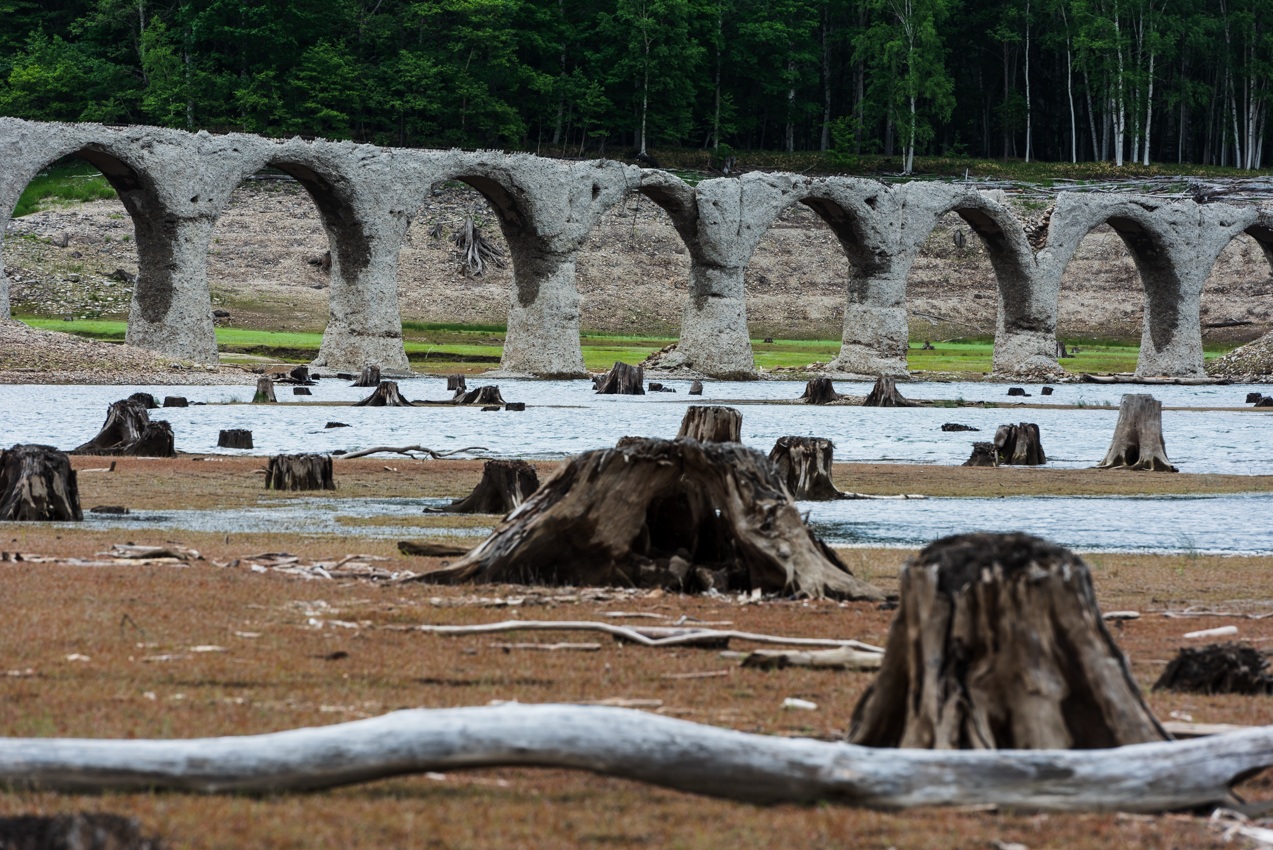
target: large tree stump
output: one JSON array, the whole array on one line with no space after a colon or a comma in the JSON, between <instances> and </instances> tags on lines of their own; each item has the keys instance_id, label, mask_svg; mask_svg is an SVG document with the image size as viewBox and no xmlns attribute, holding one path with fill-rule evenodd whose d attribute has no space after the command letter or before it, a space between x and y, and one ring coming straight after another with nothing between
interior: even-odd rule
<instances>
[{"instance_id":1,"label":"large tree stump","mask_svg":"<svg viewBox=\"0 0 1273 850\"><path fill-rule=\"evenodd\" d=\"M167 845L158 837L142 835L137 819L106 813L78 812L73 814L41 815L20 815L0 817L0 847L4 850L163 850Z\"/></svg>"},{"instance_id":2,"label":"large tree stump","mask_svg":"<svg viewBox=\"0 0 1273 850\"><path fill-rule=\"evenodd\" d=\"M804 393L798 398L809 404L825 404L842 399L844 397L835 391L832 380L826 377L821 377L808 381Z\"/></svg>"},{"instance_id":3,"label":"large tree stump","mask_svg":"<svg viewBox=\"0 0 1273 850\"><path fill-rule=\"evenodd\" d=\"M878 378L871 391L863 402L863 406L876 407L906 407L917 406L915 402L905 399L897 389L895 381L892 377L883 376Z\"/></svg>"},{"instance_id":4,"label":"large tree stump","mask_svg":"<svg viewBox=\"0 0 1273 850\"><path fill-rule=\"evenodd\" d=\"M609 372L604 376L596 390L597 394L614 394L645 395L643 366L639 365L634 366L622 362L616 361Z\"/></svg>"},{"instance_id":5,"label":"large tree stump","mask_svg":"<svg viewBox=\"0 0 1273 850\"><path fill-rule=\"evenodd\" d=\"M462 374L453 374L447 376L447 390L456 393L462 393L467 390L466 383L466 377Z\"/></svg>"},{"instance_id":6,"label":"large tree stump","mask_svg":"<svg viewBox=\"0 0 1273 850\"><path fill-rule=\"evenodd\" d=\"M742 413L734 408L719 406L690 406L684 416L677 437L685 437L703 442L741 442Z\"/></svg>"},{"instance_id":7,"label":"large tree stump","mask_svg":"<svg viewBox=\"0 0 1273 850\"><path fill-rule=\"evenodd\" d=\"M699 380L694 380L691 384L688 394L691 395L702 395L703 391L703 383Z\"/></svg>"},{"instance_id":8,"label":"large tree stump","mask_svg":"<svg viewBox=\"0 0 1273 850\"><path fill-rule=\"evenodd\" d=\"M143 403L126 399L111 404L104 424L98 435L88 442L72 450L71 454L118 456L175 457L175 440L170 424L163 420L151 422Z\"/></svg>"},{"instance_id":9,"label":"large tree stump","mask_svg":"<svg viewBox=\"0 0 1273 850\"><path fill-rule=\"evenodd\" d=\"M1118 420L1110 447L1104 459L1095 468L1179 472L1167 459L1162 432L1161 413L1161 403L1149 394L1124 394L1121 400Z\"/></svg>"},{"instance_id":10,"label":"large tree stump","mask_svg":"<svg viewBox=\"0 0 1273 850\"><path fill-rule=\"evenodd\" d=\"M480 387L470 391L457 394L452 403L456 404L501 405L505 404L497 384Z\"/></svg>"},{"instance_id":11,"label":"large tree stump","mask_svg":"<svg viewBox=\"0 0 1273 850\"><path fill-rule=\"evenodd\" d=\"M0 521L81 521L83 516L79 498L76 472L72 468L67 454L49 446L18 444L7 450L0 450Z\"/></svg>"},{"instance_id":12,"label":"large tree stump","mask_svg":"<svg viewBox=\"0 0 1273 850\"><path fill-rule=\"evenodd\" d=\"M436 510L449 513L506 514L520 505L538 489L539 483L536 468L528 462L521 460L489 460L485 462L482 479L469 496Z\"/></svg>"},{"instance_id":13,"label":"large tree stump","mask_svg":"<svg viewBox=\"0 0 1273 850\"><path fill-rule=\"evenodd\" d=\"M237 449L250 449L254 448L252 431L245 429L229 429L219 431L218 447Z\"/></svg>"},{"instance_id":14,"label":"large tree stump","mask_svg":"<svg viewBox=\"0 0 1273 850\"><path fill-rule=\"evenodd\" d=\"M735 443L714 443L680 440L648 440L622 448L598 450L581 454L561 465L526 502L503 521L486 540L453 566L421 576L423 581L609 586L672 587L678 590L708 589L753 590L816 597L883 600L882 591L859 580L807 527L773 466L762 454Z\"/></svg>"},{"instance_id":15,"label":"large tree stump","mask_svg":"<svg viewBox=\"0 0 1273 850\"><path fill-rule=\"evenodd\" d=\"M278 383L284 383L302 386L312 386L314 383L309 373L308 366L304 365L298 365L287 372L279 375L273 376L273 380Z\"/></svg>"},{"instance_id":16,"label":"large tree stump","mask_svg":"<svg viewBox=\"0 0 1273 850\"><path fill-rule=\"evenodd\" d=\"M811 437L784 436L779 438L769 455L769 460L776 465L779 476L784 482L793 498L800 500L834 500L844 497L832 481L833 443L830 439Z\"/></svg>"},{"instance_id":17,"label":"large tree stump","mask_svg":"<svg viewBox=\"0 0 1273 850\"><path fill-rule=\"evenodd\" d=\"M352 385L354 387L378 387L381 381L379 365L368 365L362 369L357 379Z\"/></svg>"},{"instance_id":18,"label":"large tree stump","mask_svg":"<svg viewBox=\"0 0 1273 850\"><path fill-rule=\"evenodd\" d=\"M335 490L331 456L315 454L305 454L287 455L273 456L268 463L265 481L266 489L297 491L324 490Z\"/></svg>"},{"instance_id":19,"label":"large tree stump","mask_svg":"<svg viewBox=\"0 0 1273 850\"><path fill-rule=\"evenodd\" d=\"M275 392L273 379L267 376L259 377L258 380L252 403L277 403Z\"/></svg>"},{"instance_id":20,"label":"large tree stump","mask_svg":"<svg viewBox=\"0 0 1273 850\"><path fill-rule=\"evenodd\" d=\"M1039 427L1032 423L1021 423L1016 425L1002 425L998 427L994 440L997 465L1041 465L1046 463L1046 456L1041 445Z\"/></svg>"},{"instance_id":21,"label":"large tree stump","mask_svg":"<svg viewBox=\"0 0 1273 850\"><path fill-rule=\"evenodd\" d=\"M352 406L364 406L375 407L390 406L395 407L412 406L412 402L405 399L400 393L397 383L392 381L381 381L371 396L356 403Z\"/></svg>"},{"instance_id":22,"label":"large tree stump","mask_svg":"<svg viewBox=\"0 0 1273 850\"><path fill-rule=\"evenodd\" d=\"M855 707L848 741L866 746L944 749L1089 749L1168 740L1169 736L1151 713L1121 651L1106 629L1095 599L1088 566L1072 552L1033 536L1018 534L965 534L934 541L903 566L900 577L900 606L891 625L882 670Z\"/></svg>"}]
</instances>

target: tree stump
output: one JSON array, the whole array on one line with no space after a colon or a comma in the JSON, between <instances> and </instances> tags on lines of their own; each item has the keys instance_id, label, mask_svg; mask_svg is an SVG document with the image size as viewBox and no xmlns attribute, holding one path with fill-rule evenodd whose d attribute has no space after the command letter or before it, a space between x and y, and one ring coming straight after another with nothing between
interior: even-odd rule
<instances>
[{"instance_id":1,"label":"tree stump","mask_svg":"<svg viewBox=\"0 0 1273 850\"><path fill-rule=\"evenodd\" d=\"M20 815L0 817L0 847L15 850L106 850L161 850L168 845L157 836L144 836L136 819L108 813L79 812L49 816L35 815Z\"/></svg>"},{"instance_id":2,"label":"tree stump","mask_svg":"<svg viewBox=\"0 0 1273 850\"><path fill-rule=\"evenodd\" d=\"M381 381L380 372L380 367L377 365L368 365L363 368L357 379L352 385L354 387L378 387Z\"/></svg>"},{"instance_id":3,"label":"tree stump","mask_svg":"<svg viewBox=\"0 0 1273 850\"><path fill-rule=\"evenodd\" d=\"M218 441L218 447L237 449L254 449L252 431L245 429L220 430Z\"/></svg>"},{"instance_id":4,"label":"tree stump","mask_svg":"<svg viewBox=\"0 0 1273 850\"><path fill-rule=\"evenodd\" d=\"M1229 642L1198 647L1182 648L1174 659L1170 662L1154 685L1153 690L1164 689L1182 693L1263 695L1273 693L1273 676L1266 671L1270 663L1259 650L1252 646Z\"/></svg>"},{"instance_id":5,"label":"tree stump","mask_svg":"<svg viewBox=\"0 0 1273 850\"><path fill-rule=\"evenodd\" d=\"M466 377L462 374L453 374L447 376L447 390L456 393L461 393L466 391Z\"/></svg>"},{"instance_id":6,"label":"tree stump","mask_svg":"<svg viewBox=\"0 0 1273 850\"><path fill-rule=\"evenodd\" d=\"M691 386L688 392L689 395L703 395L703 386L702 381L696 380L691 383Z\"/></svg>"},{"instance_id":7,"label":"tree stump","mask_svg":"<svg viewBox=\"0 0 1273 850\"><path fill-rule=\"evenodd\" d=\"M506 404L497 385L487 385L458 395L451 402L455 404L502 405Z\"/></svg>"},{"instance_id":8,"label":"tree stump","mask_svg":"<svg viewBox=\"0 0 1273 850\"><path fill-rule=\"evenodd\" d=\"M1258 408L1265 407L1273 407L1273 396L1265 396L1256 402L1253 406Z\"/></svg>"},{"instance_id":9,"label":"tree stump","mask_svg":"<svg viewBox=\"0 0 1273 850\"><path fill-rule=\"evenodd\" d=\"M609 372L605 376L595 391L599 394L645 395L643 367L639 365L635 366L616 361Z\"/></svg>"},{"instance_id":10,"label":"tree stump","mask_svg":"<svg viewBox=\"0 0 1273 850\"><path fill-rule=\"evenodd\" d=\"M277 402L274 389L274 382L270 377L265 376L258 379L255 393L253 399L253 403L273 403Z\"/></svg>"},{"instance_id":11,"label":"tree stump","mask_svg":"<svg viewBox=\"0 0 1273 850\"><path fill-rule=\"evenodd\" d=\"M1251 404L1257 404L1264 398L1263 394L1259 392L1249 392L1246 396L1246 403Z\"/></svg>"},{"instance_id":12,"label":"tree stump","mask_svg":"<svg viewBox=\"0 0 1273 850\"><path fill-rule=\"evenodd\" d=\"M137 392L129 396L127 400L139 404L145 409L158 409L160 406L154 396L148 393Z\"/></svg>"},{"instance_id":13,"label":"tree stump","mask_svg":"<svg viewBox=\"0 0 1273 850\"><path fill-rule=\"evenodd\" d=\"M809 404L826 404L844 398L834 390L833 383L830 378L820 377L808 381L804 393L798 398Z\"/></svg>"},{"instance_id":14,"label":"tree stump","mask_svg":"<svg viewBox=\"0 0 1273 850\"><path fill-rule=\"evenodd\" d=\"M807 528L775 469L762 454L734 443L707 443L680 439L644 441L627 447L586 452L563 463L521 507L503 520L490 537L455 565L420 576L420 580L439 583L465 582L701 589L758 590L812 597L884 600L881 590L861 581Z\"/></svg>"},{"instance_id":15,"label":"tree stump","mask_svg":"<svg viewBox=\"0 0 1273 850\"><path fill-rule=\"evenodd\" d=\"M175 457L175 440L170 424L165 421L150 421L146 409L141 403L126 399L111 404L104 424L98 435L88 442L74 449L71 454L119 456Z\"/></svg>"},{"instance_id":16,"label":"tree stump","mask_svg":"<svg viewBox=\"0 0 1273 850\"><path fill-rule=\"evenodd\" d=\"M0 521L81 521L83 517L78 491L77 477L67 454L50 446L18 444L7 450L0 450Z\"/></svg>"},{"instance_id":17,"label":"tree stump","mask_svg":"<svg viewBox=\"0 0 1273 850\"><path fill-rule=\"evenodd\" d=\"M969 467L998 467L998 460L995 446L993 442L974 442L970 458L961 465Z\"/></svg>"},{"instance_id":18,"label":"tree stump","mask_svg":"<svg viewBox=\"0 0 1273 850\"><path fill-rule=\"evenodd\" d=\"M786 485L793 498L799 500L835 500L844 496L832 482L833 444L830 439L811 437L784 436L779 438L769 455L769 460L776 465L779 477Z\"/></svg>"},{"instance_id":19,"label":"tree stump","mask_svg":"<svg viewBox=\"0 0 1273 850\"><path fill-rule=\"evenodd\" d=\"M315 454L305 454L287 455L273 456L268 463L265 481L266 489L294 491L335 490L332 467L332 460L330 456Z\"/></svg>"},{"instance_id":20,"label":"tree stump","mask_svg":"<svg viewBox=\"0 0 1273 850\"><path fill-rule=\"evenodd\" d=\"M371 396L356 403L352 406L362 406L375 407L390 406L395 407L412 406L412 402L405 399L400 393L397 383L392 381L381 381Z\"/></svg>"},{"instance_id":21,"label":"tree stump","mask_svg":"<svg viewBox=\"0 0 1273 850\"><path fill-rule=\"evenodd\" d=\"M1169 736L1151 713L1121 651L1107 631L1097 605L1087 565L1072 552L1033 536L1016 534L965 534L934 541L903 566L900 577L900 606L890 628L882 669L854 709L848 741L865 746L942 749L1088 749L1169 740Z\"/></svg>"},{"instance_id":22,"label":"tree stump","mask_svg":"<svg viewBox=\"0 0 1273 850\"><path fill-rule=\"evenodd\" d=\"M279 383L285 383L294 384L302 386L312 386L314 382L310 377L308 366L300 365L281 375L274 376L274 380Z\"/></svg>"},{"instance_id":23,"label":"tree stump","mask_svg":"<svg viewBox=\"0 0 1273 850\"><path fill-rule=\"evenodd\" d=\"M536 467L522 460L489 460L485 462L482 479L469 496L436 510L449 513L507 514L527 500L539 487Z\"/></svg>"},{"instance_id":24,"label":"tree stump","mask_svg":"<svg viewBox=\"0 0 1273 850\"><path fill-rule=\"evenodd\" d=\"M896 388L895 380L891 377L881 376L877 381L865 400L862 406L877 407L906 407L917 406L915 402L905 399Z\"/></svg>"},{"instance_id":25,"label":"tree stump","mask_svg":"<svg viewBox=\"0 0 1273 850\"><path fill-rule=\"evenodd\" d=\"M302 386L294 386L292 391L294 396L312 396L312 393L308 387Z\"/></svg>"},{"instance_id":26,"label":"tree stump","mask_svg":"<svg viewBox=\"0 0 1273 850\"><path fill-rule=\"evenodd\" d=\"M169 396L164 399L163 408L185 408L189 406L187 399L183 397L177 397Z\"/></svg>"},{"instance_id":27,"label":"tree stump","mask_svg":"<svg viewBox=\"0 0 1273 850\"><path fill-rule=\"evenodd\" d=\"M1167 459L1162 433L1161 414L1161 403L1149 394L1124 394L1121 401L1118 420L1110 447L1105 457L1095 468L1179 472Z\"/></svg>"},{"instance_id":28,"label":"tree stump","mask_svg":"<svg viewBox=\"0 0 1273 850\"><path fill-rule=\"evenodd\" d=\"M703 442L740 442L742 416L741 412L735 409L721 406L690 406L687 410L680 427L677 438L685 437Z\"/></svg>"},{"instance_id":29,"label":"tree stump","mask_svg":"<svg viewBox=\"0 0 1273 850\"><path fill-rule=\"evenodd\" d=\"M1040 441L1040 433L1037 425L1032 423L1021 423L1017 425L1002 425L998 427L994 440L997 461L996 465L1041 465L1046 463L1046 457Z\"/></svg>"},{"instance_id":30,"label":"tree stump","mask_svg":"<svg viewBox=\"0 0 1273 850\"><path fill-rule=\"evenodd\" d=\"M981 429L957 423L946 423L941 426L941 430L944 432L976 432Z\"/></svg>"}]
</instances>

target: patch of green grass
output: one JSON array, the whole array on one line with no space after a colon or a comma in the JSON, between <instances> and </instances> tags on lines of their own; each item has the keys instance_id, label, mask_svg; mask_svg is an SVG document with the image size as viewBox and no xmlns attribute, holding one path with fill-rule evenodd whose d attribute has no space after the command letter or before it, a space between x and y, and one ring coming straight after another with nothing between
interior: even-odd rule
<instances>
[{"instance_id":1,"label":"patch of green grass","mask_svg":"<svg viewBox=\"0 0 1273 850\"><path fill-rule=\"evenodd\" d=\"M59 162L34 178L20 196L13 213L14 218L27 215L58 201L75 202L85 202L117 198L117 193L97 169L82 160L69 158Z\"/></svg>"},{"instance_id":2,"label":"patch of green grass","mask_svg":"<svg viewBox=\"0 0 1273 850\"><path fill-rule=\"evenodd\" d=\"M487 333L506 333L506 325L500 324L471 324L449 323L430 323L411 321L402 321L403 334L413 331L423 332L434 331L480 332Z\"/></svg>"}]
</instances>

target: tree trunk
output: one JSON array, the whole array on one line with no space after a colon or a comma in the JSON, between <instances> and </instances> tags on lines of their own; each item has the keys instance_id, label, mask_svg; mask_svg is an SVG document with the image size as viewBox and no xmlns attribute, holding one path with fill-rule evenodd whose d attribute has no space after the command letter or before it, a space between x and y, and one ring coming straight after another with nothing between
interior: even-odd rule
<instances>
[{"instance_id":1,"label":"tree trunk","mask_svg":"<svg viewBox=\"0 0 1273 850\"><path fill-rule=\"evenodd\" d=\"M253 403L277 403L274 388L274 384L272 378L266 376L258 379L255 393L253 399Z\"/></svg>"},{"instance_id":2,"label":"tree trunk","mask_svg":"<svg viewBox=\"0 0 1273 850\"><path fill-rule=\"evenodd\" d=\"M1169 736L1150 712L1122 652L1106 630L1095 597L1087 565L1074 553L1030 535L1018 534L965 534L934 541L903 566L900 578L900 606L890 628L883 667L854 710L848 740L865 746L937 749L1093 749L1169 740Z\"/></svg>"},{"instance_id":3,"label":"tree trunk","mask_svg":"<svg viewBox=\"0 0 1273 850\"><path fill-rule=\"evenodd\" d=\"M873 388L864 401L862 406L879 407L905 407L918 406L913 402L905 399L896 388L895 380L890 377L883 376L878 378Z\"/></svg>"},{"instance_id":4,"label":"tree trunk","mask_svg":"<svg viewBox=\"0 0 1273 850\"><path fill-rule=\"evenodd\" d=\"M711 442L647 440L627 447L586 452L561 465L527 501L500 524L489 537L456 565L418 577L423 581L674 588L678 590L758 590L812 597L884 600L882 591L857 579L807 527L772 464L762 454L734 443Z\"/></svg>"},{"instance_id":5,"label":"tree trunk","mask_svg":"<svg viewBox=\"0 0 1273 850\"><path fill-rule=\"evenodd\" d=\"M287 372L280 375L274 376L275 382L280 383L294 384L304 386L313 386L314 382L309 374L308 366L302 365L295 367Z\"/></svg>"},{"instance_id":6,"label":"tree trunk","mask_svg":"<svg viewBox=\"0 0 1273 850\"><path fill-rule=\"evenodd\" d=\"M785 484L793 498L799 500L834 500L844 497L832 481L833 444L828 438L785 436L779 438L769 455L769 460L776 465L779 477Z\"/></svg>"},{"instance_id":7,"label":"tree trunk","mask_svg":"<svg viewBox=\"0 0 1273 850\"><path fill-rule=\"evenodd\" d=\"M603 378L596 390L600 394L616 394L645 395L643 368L640 364L635 366L616 361L612 368Z\"/></svg>"},{"instance_id":8,"label":"tree trunk","mask_svg":"<svg viewBox=\"0 0 1273 850\"><path fill-rule=\"evenodd\" d=\"M539 487L536 467L523 460L489 460L484 463L483 477L469 496L436 510L447 513L507 514L525 502Z\"/></svg>"},{"instance_id":9,"label":"tree trunk","mask_svg":"<svg viewBox=\"0 0 1273 850\"><path fill-rule=\"evenodd\" d=\"M279 455L271 458L268 464L265 481L266 489L294 491L336 490L333 477L331 456L315 454L298 454L296 455Z\"/></svg>"},{"instance_id":10,"label":"tree trunk","mask_svg":"<svg viewBox=\"0 0 1273 850\"><path fill-rule=\"evenodd\" d=\"M969 467L998 467L998 458L994 443L990 442L974 442L970 458L961 465Z\"/></svg>"},{"instance_id":11,"label":"tree trunk","mask_svg":"<svg viewBox=\"0 0 1273 850\"><path fill-rule=\"evenodd\" d=\"M488 385L467 392L461 395L457 394L451 403L458 404L503 405L504 401L497 385Z\"/></svg>"},{"instance_id":12,"label":"tree trunk","mask_svg":"<svg viewBox=\"0 0 1273 850\"><path fill-rule=\"evenodd\" d=\"M453 374L447 376L447 390L453 393L461 393L466 392L466 377L462 374Z\"/></svg>"},{"instance_id":13,"label":"tree trunk","mask_svg":"<svg viewBox=\"0 0 1273 850\"><path fill-rule=\"evenodd\" d=\"M994 440L997 461L996 465L1041 465L1046 463L1046 457L1040 441L1040 433L1037 425L1032 423L1021 423L1017 425L1002 425L998 427Z\"/></svg>"},{"instance_id":14,"label":"tree trunk","mask_svg":"<svg viewBox=\"0 0 1273 850\"><path fill-rule=\"evenodd\" d=\"M832 380L824 376L808 381L803 395L799 398L809 404L825 404L842 399L844 397L835 391Z\"/></svg>"},{"instance_id":15,"label":"tree trunk","mask_svg":"<svg viewBox=\"0 0 1273 850\"><path fill-rule=\"evenodd\" d=\"M163 420L151 422L144 406L139 402L121 400L110 405L106 421L98 435L92 440L74 449L70 454L120 456L175 457L174 436L169 423Z\"/></svg>"},{"instance_id":16,"label":"tree trunk","mask_svg":"<svg viewBox=\"0 0 1273 850\"><path fill-rule=\"evenodd\" d=\"M741 441L741 431L742 413L736 409L720 406L690 406L684 415L677 438L687 438L703 442L728 442L737 443Z\"/></svg>"},{"instance_id":17,"label":"tree trunk","mask_svg":"<svg viewBox=\"0 0 1273 850\"><path fill-rule=\"evenodd\" d=\"M189 406L187 399L183 397L177 397L169 396L164 399L163 408L185 408Z\"/></svg>"},{"instance_id":18,"label":"tree trunk","mask_svg":"<svg viewBox=\"0 0 1273 850\"><path fill-rule=\"evenodd\" d=\"M237 449L250 449L254 448L252 431L244 429L231 429L229 430L221 430L219 434L218 447Z\"/></svg>"},{"instance_id":19,"label":"tree trunk","mask_svg":"<svg viewBox=\"0 0 1273 850\"><path fill-rule=\"evenodd\" d=\"M368 365L363 368L358 378L352 385L354 387L377 387L381 382L379 365Z\"/></svg>"},{"instance_id":20,"label":"tree trunk","mask_svg":"<svg viewBox=\"0 0 1273 850\"><path fill-rule=\"evenodd\" d=\"M392 381L381 381L371 396L354 404L354 406L380 407L387 406L395 407L412 406L412 402L408 401L400 394L397 383Z\"/></svg>"},{"instance_id":21,"label":"tree trunk","mask_svg":"<svg viewBox=\"0 0 1273 850\"><path fill-rule=\"evenodd\" d=\"M0 450L0 521L81 521L83 516L79 498L76 473L71 465L67 454L49 446L18 444L7 450Z\"/></svg>"},{"instance_id":22,"label":"tree trunk","mask_svg":"<svg viewBox=\"0 0 1273 850\"><path fill-rule=\"evenodd\" d=\"M1110 447L1105 457L1096 468L1178 472L1177 468L1170 464L1166 454L1162 433L1161 412L1161 403L1149 394L1124 394L1120 404L1119 417Z\"/></svg>"}]
</instances>

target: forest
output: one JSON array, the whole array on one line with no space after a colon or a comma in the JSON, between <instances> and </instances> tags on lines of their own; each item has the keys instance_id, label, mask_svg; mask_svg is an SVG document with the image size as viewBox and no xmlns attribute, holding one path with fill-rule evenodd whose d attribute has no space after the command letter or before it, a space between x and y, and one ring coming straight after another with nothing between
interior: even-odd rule
<instances>
[{"instance_id":1,"label":"forest","mask_svg":"<svg viewBox=\"0 0 1273 850\"><path fill-rule=\"evenodd\" d=\"M1273 69L1273 0L589 0L0 0L0 114L38 120L84 121L359 140L388 146L498 148L577 156L656 155L660 147L698 149L722 161L749 151L825 151L847 170L863 155L896 156L907 174L917 155L1053 162L1181 163L1260 169Z\"/></svg>"}]
</instances>

